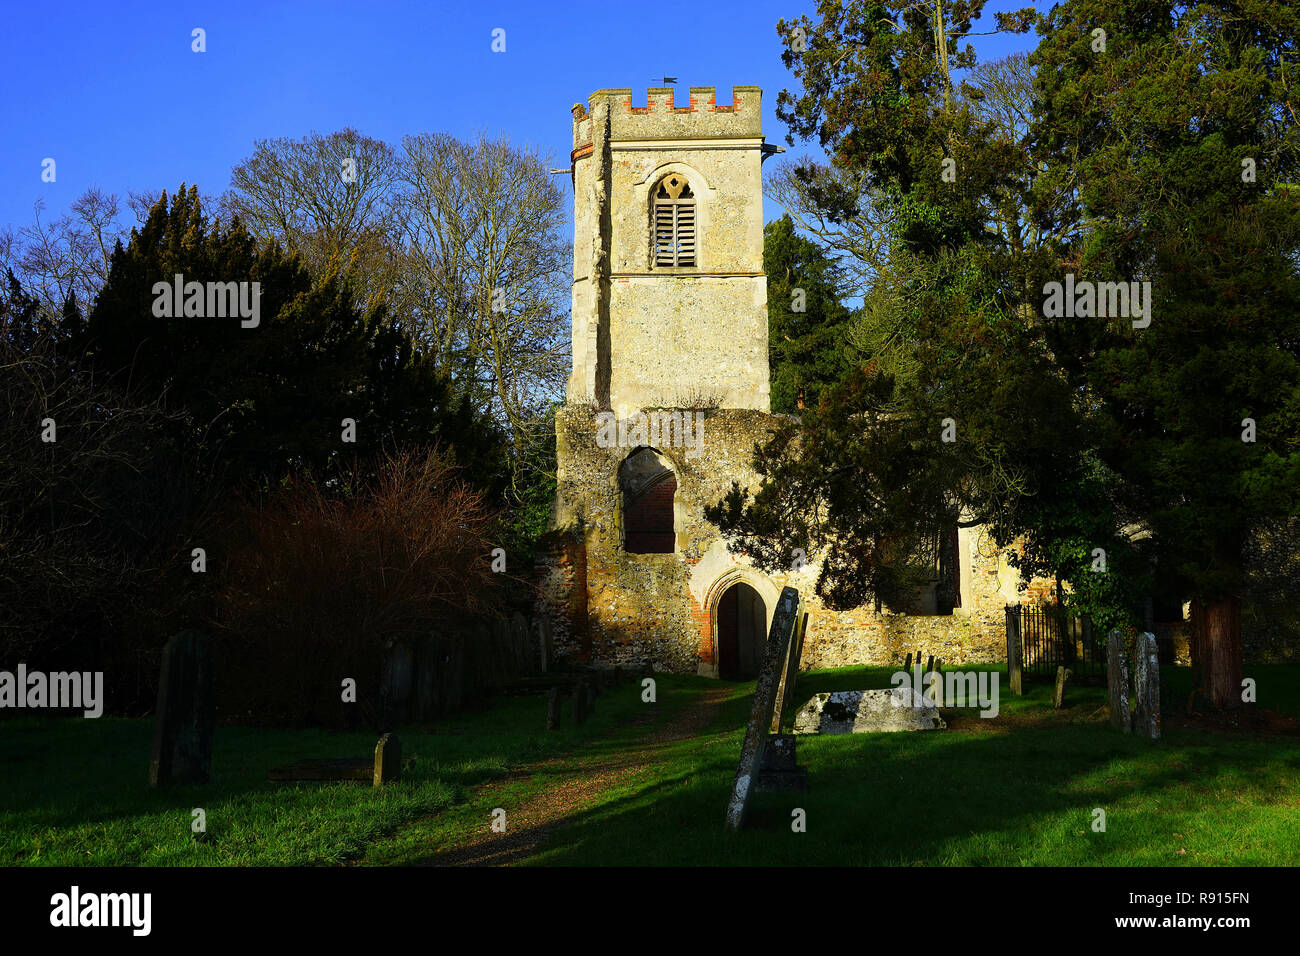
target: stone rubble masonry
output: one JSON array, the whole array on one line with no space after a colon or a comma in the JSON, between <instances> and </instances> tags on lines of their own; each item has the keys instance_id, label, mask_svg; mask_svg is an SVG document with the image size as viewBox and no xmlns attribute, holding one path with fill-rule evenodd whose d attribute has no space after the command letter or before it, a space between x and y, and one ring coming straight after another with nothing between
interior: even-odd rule
<instances>
[{"instance_id":1,"label":"stone rubble masonry","mask_svg":"<svg viewBox=\"0 0 1300 956\"><path fill-rule=\"evenodd\" d=\"M744 581L761 595L770 621L779 593L788 584L806 596L810 619L801 665L803 669L894 663L918 648L952 665L998 661L1004 657L1004 606L1018 601L1018 575L978 527L959 531L962 607L953 616L876 612L868 607L837 614L823 607L813 592L819 566L811 562L798 573L761 574L744 555L732 555L717 528L704 519L704 506L721 500L734 480L755 490L760 484L750 465L755 446L791 417L770 414L767 302L763 257L761 89L735 85L730 104L720 104L714 87L693 87L680 105L672 88L650 89L644 106L634 105L631 89L602 89L572 108L572 175L575 229L572 304L572 374L556 420L558 489L551 527L537 558L539 610L551 620L556 656L601 666L629 666L714 676L718 673L714 627L718 598L734 583ZM676 475L673 554L626 553L618 467L636 448L597 446L597 411L611 411L622 421L641 411L705 411L703 448L655 447ZM654 190L669 173L686 177L695 198L697 266L666 269L654 265L651 222ZM934 611L934 594L918 596L917 612Z\"/></svg>"},{"instance_id":2,"label":"stone rubble masonry","mask_svg":"<svg viewBox=\"0 0 1300 956\"><path fill-rule=\"evenodd\" d=\"M950 616L876 612L868 606L841 613L828 610L812 592L819 566L811 561L799 572L764 574L743 556L730 554L719 529L704 518L704 505L719 502L735 479L743 487L758 488L759 480L751 465L753 448L791 418L738 408L705 411L702 453L690 458L684 448L668 446L656 449L676 473L675 521L676 547L672 554L629 554L624 550L619 465L634 449L596 445L596 410L590 405L568 404L557 410L557 500L553 525L538 563L541 611L552 618L556 655L602 666L646 666L677 673L718 674L713 628L718 598L733 582L744 581L760 593L770 618L781 588L790 584L805 595L810 619L801 665L803 670L866 664L889 665L918 648L953 666L1004 659L1004 607L1015 598L1016 575L982 529L963 529L960 535L963 607Z\"/></svg>"}]
</instances>

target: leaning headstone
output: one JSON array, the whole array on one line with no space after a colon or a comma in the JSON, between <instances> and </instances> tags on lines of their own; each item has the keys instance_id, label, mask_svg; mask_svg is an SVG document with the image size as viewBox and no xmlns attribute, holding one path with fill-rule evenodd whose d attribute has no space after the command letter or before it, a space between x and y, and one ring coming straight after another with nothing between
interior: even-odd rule
<instances>
[{"instance_id":1,"label":"leaning headstone","mask_svg":"<svg viewBox=\"0 0 1300 956\"><path fill-rule=\"evenodd\" d=\"M548 692L547 707L547 730L555 730L559 728L560 722L560 688L557 686L552 686Z\"/></svg>"},{"instance_id":2,"label":"leaning headstone","mask_svg":"<svg viewBox=\"0 0 1300 956\"><path fill-rule=\"evenodd\" d=\"M391 733L384 733L379 739L375 747L373 767L373 786L378 787L391 782L396 782L400 780L402 760L400 742L396 735Z\"/></svg>"},{"instance_id":3,"label":"leaning headstone","mask_svg":"<svg viewBox=\"0 0 1300 956\"><path fill-rule=\"evenodd\" d=\"M763 757L756 786L759 792L808 792L807 767L797 763L797 738L791 734L782 733L786 709L794 699L801 656L809 615L799 611L787 651L785 664L775 698L772 720L763 753Z\"/></svg>"},{"instance_id":4,"label":"leaning headstone","mask_svg":"<svg viewBox=\"0 0 1300 956\"><path fill-rule=\"evenodd\" d=\"M215 661L210 639L201 632L192 630L177 634L169 639L163 650L155 727L149 771L149 786L154 787L167 784L204 783L210 780L212 747L215 718Z\"/></svg>"},{"instance_id":5,"label":"leaning headstone","mask_svg":"<svg viewBox=\"0 0 1300 956\"><path fill-rule=\"evenodd\" d=\"M795 717L793 734L842 734L944 729L948 725L939 715L937 708L920 693L912 689L900 687L889 689L821 693L814 695Z\"/></svg>"},{"instance_id":6,"label":"leaning headstone","mask_svg":"<svg viewBox=\"0 0 1300 956\"><path fill-rule=\"evenodd\" d=\"M798 590L787 586L782 590L769 632L737 771L727 809L726 824L730 830L739 830L743 825L752 793L757 787L758 776L763 764L763 756L789 643L792 638L800 606Z\"/></svg>"},{"instance_id":7,"label":"leaning headstone","mask_svg":"<svg viewBox=\"0 0 1300 956\"><path fill-rule=\"evenodd\" d=\"M1113 726L1125 732L1130 732L1132 728L1132 717L1130 705L1129 674L1123 638L1119 630L1112 630L1107 637L1107 675L1110 721Z\"/></svg>"},{"instance_id":8,"label":"leaning headstone","mask_svg":"<svg viewBox=\"0 0 1300 956\"><path fill-rule=\"evenodd\" d=\"M772 721L769 731L771 735L780 735L785 716L794 698L808 614L803 614L795 623L786 653L783 668L776 692ZM793 762L794 743L791 739L789 746Z\"/></svg>"},{"instance_id":9,"label":"leaning headstone","mask_svg":"<svg viewBox=\"0 0 1300 956\"><path fill-rule=\"evenodd\" d=\"M1137 637L1134 658L1134 706L1132 720L1134 731L1142 737L1152 740L1158 739L1161 733L1159 657L1155 635L1149 632L1142 632Z\"/></svg>"},{"instance_id":10,"label":"leaning headstone","mask_svg":"<svg viewBox=\"0 0 1300 956\"><path fill-rule=\"evenodd\" d=\"M1057 671L1053 700L1054 709L1060 710L1064 705L1064 700L1066 685L1072 674L1071 670L1059 665Z\"/></svg>"}]
</instances>

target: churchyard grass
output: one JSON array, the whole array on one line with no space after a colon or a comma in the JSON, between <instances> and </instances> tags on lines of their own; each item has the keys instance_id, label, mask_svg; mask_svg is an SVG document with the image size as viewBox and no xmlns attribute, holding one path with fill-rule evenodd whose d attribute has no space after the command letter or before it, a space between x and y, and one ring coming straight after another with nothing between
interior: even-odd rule
<instances>
[{"instance_id":1,"label":"churchyard grass","mask_svg":"<svg viewBox=\"0 0 1300 956\"><path fill-rule=\"evenodd\" d=\"M1003 678L999 717L983 720L974 709L944 711L948 731L799 738L799 761L809 767L809 794L756 794L743 832L727 833L722 825L754 684L658 675L658 703L641 703L639 685L626 684L602 696L588 722L574 729L567 710L561 731L545 732L545 697L499 698L487 707L400 732L404 753L417 761L401 782L378 790L355 784L272 784L266 770L309 756L367 756L375 735L218 726L211 786L179 787L153 794L144 786L152 727L150 720L20 720L0 722L0 762L7 778L0 792L0 864L182 865L401 864L427 860L435 850L483 834L494 806L514 808L621 755L644 750L644 758L562 811L546 838L515 863L543 865L1298 865L1300 857L1300 736L1185 728L1167 715L1164 738L1153 744L1111 730L1104 716L1104 688L1070 685L1063 711L1051 709L1051 683L1027 683L1024 698L1011 696ZM1300 716L1300 666L1247 667L1265 707ZM891 668L853 668L800 675L796 706L818 691L888 687ZM700 730L650 744L650 736L718 693ZM1165 668L1166 711L1185 702L1191 679L1187 669ZM189 830L193 807L207 810L208 838L198 841ZM807 832L792 832L791 811L806 811ZM1097 808L1105 811L1106 832L1093 830Z\"/></svg>"},{"instance_id":2,"label":"churchyard grass","mask_svg":"<svg viewBox=\"0 0 1300 956\"><path fill-rule=\"evenodd\" d=\"M723 810L735 770L750 685L738 685L713 728L692 742L679 742L653 775L572 817L562 839L535 860L545 864L918 865L1297 865L1300 859L1300 737L1166 728L1165 738L1153 744L1112 730L1104 720L1105 688L1071 687L1063 711L1051 710L1051 683L1033 684L1022 699L1003 693L999 719L984 720L973 710L944 712L951 729L935 732L800 737L798 759L809 767L809 794L756 794L745 830L737 835L722 831ZM891 668L857 668L800 675L799 704L818 691L888 687ZM1300 714L1300 666L1248 668L1276 710ZM1186 701L1190 672L1167 667L1162 674L1175 699ZM792 810L806 811L807 832L792 832ZM1106 832L1092 830L1096 807L1106 811Z\"/></svg>"},{"instance_id":3,"label":"churchyard grass","mask_svg":"<svg viewBox=\"0 0 1300 956\"><path fill-rule=\"evenodd\" d=\"M512 767L559 752L631 724L643 706L631 684L601 698L587 722L575 729L567 714L559 731L545 731L545 699L501 697L481 709L463 712L426 727L402 728L399 733L404 755L416 759L400 783L377 788L355 783L272 783L266 772L306 757L370 757L378 734L218 726L214 735L213 783L151 791L146 786L153 721L122 719L13 719L0 721L0 865L302 865L339 863L359 855L368 843L421 816L450 807L483 782L507 774ZM195 807L206 810L206 837L197 837L190 828Z\"/></svg>"}]
</instances>

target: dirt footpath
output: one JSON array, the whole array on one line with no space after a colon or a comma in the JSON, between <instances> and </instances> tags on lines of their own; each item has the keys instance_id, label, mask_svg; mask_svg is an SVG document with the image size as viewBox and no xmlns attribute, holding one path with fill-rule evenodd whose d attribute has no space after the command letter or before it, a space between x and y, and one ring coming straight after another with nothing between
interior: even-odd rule
<instances>
[{"instance_id":1,"label":"dirt footpath","mask_svg":"<svg viewBox=\"0 0 1300 956\"><path fill-rule=\"evenodd\" d=\"M435 866L489 866L510 865L530 857L544 847L551 832L563 825L563 821L595 801L599 796L655 765L666 745L696 736L713 721L718 708L727 695L729 687L712 689L633 748L598 758L584 757L583 751L530 764L510 776L513 782L543 774L554 780L521 804L509 805L509 798L499 804L506 812L507 832L493 833L486 818L481 832L455 845L445 847L415 864ZM505 792L509 781L498 781L477 791L474 801L491 800L493 794Z\"/></svg>"}]
</instances>

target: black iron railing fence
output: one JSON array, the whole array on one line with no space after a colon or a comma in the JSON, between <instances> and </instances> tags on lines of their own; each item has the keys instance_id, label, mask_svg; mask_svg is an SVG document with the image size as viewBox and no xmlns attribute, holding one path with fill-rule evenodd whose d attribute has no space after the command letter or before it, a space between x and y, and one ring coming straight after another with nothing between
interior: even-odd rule
<instances>
[{"instance_id":1,"label":"black iron railing fence","mask_svg":"<svg viewBox=\"0 0 1300 956\"><path fill-rule=\"evenodd\" d=\"M1106 657L1104 647L1097 642L1091 622L1086 615L1075 615L1056 605L1021 605L1006 607L1008 646L1014 641L1018 642L1020 667L1025 680L1054 680L1059 665L1071 669L1073 682L1106 682Z\"/></svg>"}]
</instances>

